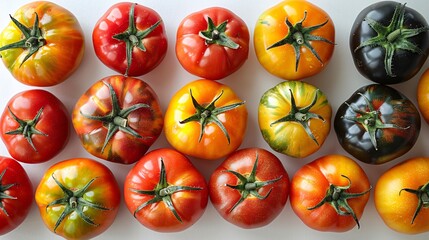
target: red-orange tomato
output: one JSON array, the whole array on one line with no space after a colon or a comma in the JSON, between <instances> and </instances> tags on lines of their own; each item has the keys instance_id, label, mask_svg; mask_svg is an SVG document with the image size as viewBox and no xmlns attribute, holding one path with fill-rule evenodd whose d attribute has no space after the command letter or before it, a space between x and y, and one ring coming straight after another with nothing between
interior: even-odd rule
<instances>
[{"instance_id":1,"label":"red-orange tomato","mask_svg":"<svg viewBox=\"0 0 429 240\"><path fill-rule=\"evenodd\" d=\"M238 16L226 8L212 7L193 13L182 20L178 28L176 38L176 55L181 65L189 72L202 78L217 80L221 79L231 74L239 69L248 58L250 35L246 23Z\"/></svg>"},{"instance_id":2,"label":"red-orange tomato","mask_svg":"<svg viewBox=\"0 0 429 240\"><path fill-rule=\"evenodd\" d=\"M290 200L292 209L303 222L311 228L321 231L344 232L353 228L356 224L360 226L358 221L362 215L369 198L370 183L366 174L360 166L356 162L349 158L341 155L328 155L317 159L305 165L297 171L292 179L291 184Z\"/></svg>"},{"instance_id":3,"label":"red-orange tomato","mask_svg":"<svg viewBox=\"0 0 429 240\"><path fill-rule=\"evenodd\" d=\"M222 217L233 224L243 228L255 228L267 225L273 221L280 213L287 202L289 191L289 178L287 173L280 160L273 154L264 149L256 148L248 148L239 150L231 154L212 174L209 183L210 199L214 207Z\"/></svg>"},{"instance_id":4,"label":"red-orange tomato","mask_svg":"<svg viewBox=\"0 0 429 240\"><path fill-rule=\"evenodd\" d=\"M203 175L193 165L188 158L176 151L171 149L157 149L143 156L130 171L125 179L124 188L125 202L129 210L140 223L153 230L160 232L175 232L184 230L192 226L203 214L206 208L208 201L208 191L207 184Z\"/></svg>"},{"instance_id":5,"label":"red-orange tomato","mask_svg":"<svg viewBox=\"0 0 429 240\"><path fill-rule=\"evenodd\" d=\"M427 123L429 123L429 68L421 75L417 88L417 101L420 112Z\"/></svg>"}]
</instances>

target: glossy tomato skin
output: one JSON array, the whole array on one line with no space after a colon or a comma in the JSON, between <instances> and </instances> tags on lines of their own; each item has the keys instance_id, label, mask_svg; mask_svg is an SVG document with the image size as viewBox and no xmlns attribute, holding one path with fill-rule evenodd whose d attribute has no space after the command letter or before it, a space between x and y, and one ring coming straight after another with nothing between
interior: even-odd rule
<instances>
[{"instance_id":1,"label":"glossy tomato skin","mask_svg":"<svg viewBox=\"0 0 429 240\"><path fill-rule=\"evenodd\" d=\"M173 147L182 153L202 159L215 160L226 156L236 150L242 143L246 130L248 113L243 101L239 98L231 88L225 85L215 81L205 79L201 79L188 83L176 92L170 101L169 105L165 114L165 119L164 132L167 140ZM192 96L201 107L207 107L213 102L215 109L209 109L203 128L201 122L204 114L199 114L206 111L198 111L192 99ZM217 118L218 124L213 121L210 116ZM195 117L192 121L188 121L190 117ZM221 129L222 125L225 129L225 132Z\"/></svg>"},{"instance_id":2,"label":"glossy tomato skin","mask_svg":"<svg viewBox=\"0 0 429 240\"><path fill-rule=\"evenodd\" d=\"M296 215L308 226L313 229L320 231L339 232L344 232L353 228L361 217L369 198L370 182L365 172L356 162L349 158L341 155L326 155L315 160L305 165L298 170L293 177L291 182L290 197L291 206ZM328 190L332 185L344 188L342 191L343 196L349 194L360 194L360 196L348 198L347 203L356 216L356 220L354 220L351 214L343 216L342 217L328 201L314 209L309 209L318 205L327 195ZM342 210L347 211L344 207Z\"/></svg>"},{"instance_id":3,"label":"glossy tomato skin","mask_svg":"<svg viewBox=\"0 0 429 240\"><path fill-rule=\"evenodd\" d=\"M162 148L150 152L143 157L136 164L130 171L125 179L124 190L125 202L129 210L141 224L155 231L162 232L175 232L182 231L192 226L203 214L206 208L208 201L208 188L204 176L196 169L188 158L176 150ZM149 201L153 201L164 189L179 187L185 188L188 187L195 189L185 189L174 191L169 194L170 201L177 215L176 217L163 199L159 199L155 202L151 203L140 209L141 206ZM159 187L162 178L163 164L165 172L164 174L166 186ZM136 191L148 191L155 190L157 194L143 194Z\"/></svg>"},{"instance_id":4,"label":"glossy tomato skin","mask_svg":"<svg viewBox=\"0 0 429 240\"><path fill-rule=\"evenodd\" d=\"M52 86L60 83L67 79L78 67L82 60L84 53L84 35L78 21L74 15L66 9L54 3L43 1L34 1L19 8L13 16L18 21L30 29L35 25L36 15L38 15L41 34L38 44L43 43L41 47L24 62L24 58L30 53L26 48L16 48L0 51L3 62L7 68L17 80L24 84L34 86ZM22 40L24 35L15 24L11 21L7 27L0 33L0 48L5 46Z\"/></svg>"},{"instance_id":5,"label":"glossy tomato skin","mask_svg":"<svg viewBox=\"0 0 429 240\"><path fill-rule=\"evenodd\" d=\"M270 146L274 150L292 157L301 158L308 156L315 152L322 146L330 131L332 112L331 106L328 101L327 97L321 90L310 84L296 81L285 81L266 91L261 98L258 109L258 121L261 132L264 139Z\"/></svg>"},{"instance_id":6,"label":"glossy tomato skin","mask_svg":"<svg viewBox=\"0 0 429 240\"><path fill-rule=\"evenodd\" d=\"M429 231L429 210L427 206L422 206L418 212L419 199L416 194L406 191L406 189L418 190L420 187L426 186L421 196L422 200L427 199L428 193L427 183L429 182L429 158L423 157L416 157L404 161L394 166L383 173L379 178L376 185L374 195L375 207L380 216L388 227L398 232L406 234L417 234Z\"/></svg>"},{"instance_id":7,"label":"glossy tomato skin","mask_svg":"<svg viewBox=\"0 0 429 240\"><path fill-rule=\"evenodd\" d=\"M257 58L261 65L270 73L280 78L287 80L300 80L314 75L322 71L328 64L333 54L335 43L335 27L331 18L324 10L308 1L296 0L286 0L264 11L258 18L254 31L254 46ZM301 40L294 40L293 36L295 32L301 33ZM317 26L313 31L302 31L302 28L306 29ZM295 29L290 27L286 22L293 26L297 26ZM308 46L310 46L314 51L313 53ZM306 36L304 32L308 32ZM299 56L296 52L300 52Z\"/></svg>"},{"instance_id":8,"label":"glossy tomato skin","mask_svg":"<svg viewBox=\"0 0 429 240\"><path fill-rule=\"evenodd\" d=\"M335 117L334 126L338 140L344 149L360 161L371 164L382 164L395 159L409 151L414 145L419 135L421 124L419 112L412 102L405 96L393 88L387 86L376 84L372 84L360 88L345 102L340 106ZM369 130L365 130L366 125Z\"/></svg>"},{"instance_id":9,"label":"glossy tomato skin","mask_svg":"<svg viewBox=\"0 0 429 240\"><path fill-rule=\"evenodd\" d=\"M92 37L94 50L98 58L108 67L121 74L132 76L140 76L149 72L158 66L165 57L168 46L167 37L165 31L165 27L161 17L156 11L148 7L142 5L129 2L120 2L111 6L97 22L93 30ZM127 45L126 41L117 39L116 35L129 30L130 23L129 18L131 9L134 4L134 20L135 30L141 32L146 31L153 26L155 28L141 39L135 39L144 46L144 50L136 46L132 48L131 63L128 69L127 54ZM132 35L137 36L137 33Z\"/></svg>"},{"instance_id":10,"label":"glossy tomato skin","mask_svg":"<svg viewBox=\"0 0 429 240\"><path fill-rule=\"evenodd\" d=\"M154 91L148 84L141 80L136 78L115 75L104 78L98 81L87 90L76 103L72 116L72 121L74 128L80 139L83 146L88 152L97 157L113 162L125 164L131 164L139 160L156 140L161 133L163 125L163 116L159 102L158 97Z\"/></svg>"},{"instance_id":11,"label":"glossy tomato skin","mask_svg":"<svg viewBox=\"0 0 429 240\"><path fill-rule=\"evenodd\" d=\"M184 18L179 25L176 35L176 44L175 49L177 58L184 69L193 74L199 77L214 80L218 80L226 77L239 69L248 58L250 34L246 24L241 18L231 11L227 9L219 7L211 7L193 13ZM237 45L233 47L220 44L218 39L212 39L213 43L200 36L200 32L208 30L209 26L209 22L208 18L210 18L216 26L226 23L221 39L228 38Z\"/></svg>"},{"instance_id":12,"label":"glossy tomato skin","mask_svg":"<svg viewBox=\"0 0 429 240\"><path fill-rule=\"evenodd\" d=\"M426 70L420 77L417 88L417 101L418 107L422 116L426 122L427 123L429 123L429 69L426 69Z\"/></svg>"},{"instance_id":13,"label":"glossy tomato skin","mask_svg":"<svg viewBox=\"0 0 429 240\"><path fill-rule=\"evenodd\" d=\"M233 224L245 229L265 226L272 222L282 211L287 201L289 193L289 179L288 174L281 162L275 155L266 150L258 148L248 148L238 150L227 157L215 170L212 174L209 181L210 199L213 205L218 212L224 219ZM230 171L236 172L248 178L252 173L256 163L256 167L254 177L251 181L246 181L243 187L247 185L249 191L235 189L231 186L236 186L244 183L234 174ZM252 183L261 186L254 188L249 187ZM254 192L250 191L255 191L260 197L256 197ZM264 181L268 185L262 184ZM243 198L241 203L238 202Z\"/></svg>"},{"instance_id":14,"label":"glossy tomato skin","mask_svg":"<svg viewBox=\"0 0 429 240\"><path fill-rule=\"evenodd\" d=\"M0 156L0 171L3 175L0 179L1 191L1 195L0 199L1 203L0 214L0 235L3 235L13 230L21 224L26 218L31 208L33 200L33 188L30 180L24 168L16 161L10 158Z\"/></svg>"},{"instance_id":15,"label":"glossy tomato skin","mask_svg":"<svg viewBox=\"0 0 429 240\"><path fill-rule=\"evenodd\" d=\"M44 223L49 230L67 239L90 239L104 232L113 222L118 212L121 198L120 190L117 182L112 172L104 165L94 160L83 158L75 158L58 162L47 169L39 183L35 193L35 199L40 212L41 217ZM67 212L68 207L72 210L61 220L61 215ZM63 187L76 196L71 196L59 186ZM91 220L93 224L83 221L85 217Z\"/></svg>"},{"instance_id":16,"label":"glossy tomato skin","mask_svg":"<svg viewBox=\"0 0 429 240\"><path fill-rule=\"evenodd\" d=\"M366 78L381 84L394 84L406 81L410 79L417 74L425 62L429 54L429 27L424 17L414 9L394 1L382 1L373 4L362 10L356 18L353 24L350 34L350 48L355 65L358 71ZM396 8L403 10L403 21L396 24L399 28L394 28L386 33L378 33L369 23L369 19L381 24L382 26L387 27L391 24ZM391 44L367 44L369 40L379 36L385 36L385 40L397 29L404 31L404 37L400 37L392 38ZM391 46L393 54L391 58L391 67L385 65L387 51L386 45ZM405 37L406 32L412 29L419 29L426 28L426 30L410 37ZM415 51L405 50L412 45L416 47ZM400 43L405 39L407 44ZM389 75L388 69L392 71Z\"/></svg>"},{"instance_id":17,"label":"glossy tomato skin","mask_svg":"<svg viewBox=\"0 0 429 240\"><path fill-rule=\"evenodd\" d=\"M64 149L68 142L70 130L70 117L68 111L63 103L55 96L50 92L40 89L34 89L21 92L12 97L7 104L2 114L0 121L1 126L0 130L2 139L12 157L17 160L26 163L38 163L45 162L51 159ZM26 121L27 123L21 125L20 121ZM37 117L39 113L41 117ZM23 129L27 127L27 130Z\"/></svg>"}]
</instances>

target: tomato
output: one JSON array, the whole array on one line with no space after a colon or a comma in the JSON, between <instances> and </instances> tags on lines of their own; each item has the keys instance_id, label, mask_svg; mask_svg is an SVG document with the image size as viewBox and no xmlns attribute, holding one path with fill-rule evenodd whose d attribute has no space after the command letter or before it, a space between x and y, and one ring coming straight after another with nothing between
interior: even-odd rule
<instances>
[{"instance_id":1,"label":"tomato","mask_svg":"<svg viewBox=\"0 0 429 240\"><path fill-rule=\"evenodd\" d=\"M322 71L328 64L333 54L335 37L335 29L333 21L325 11L317 6L307 1L297 0L286 0L264 11L259 17L256 24L254 32L254 46L257 58L260 64L270 73L280 78L287 80L300 80L314 75Z\"/></svg>"},{"instance_id":2,"label":"tomato","mask_svg":"<svg viewBox=\"0 0 429 240\"><path fill-rule=\"evenodd\" d=\"M290 156L300 158L305 157L315 152L321 147L329 133L331 120L332 110L325 94L319 89L310 84L296 81L284 81L264 93L260 100L258 111L258 117L259 127L263 137L270 147L276 151Z\"/></svg>"},{"instance_id":3,"label":"tomato","mask_svg":"<svg viewBox=\"0 0 429 240\"><path fill-rule=\"evenodd\" d=\"M84 53L84 36L82 30L78 21L73 14L66 9L54 3L43 1L34 1L23 6L18 9L11 19L11 21L0 34L0 55L6 67L17 80L24 84L34 86L52 86L60 83L67 79L78 67L82 60Z\"/></svg>"},{"instance_id":4,"label":"tomato","mask_svg":"<svg viewBox=\"0 0 429 240\"><path fill-rule=\"evenodd\" d=\"M423 16L415 10L397 2L391 1L382 1L371 5L362 10L356 18L351 30L350 37L350 48L355 65L358 71L365 77L375 82L383 84L394 84L406 81L412 78L421 68L425 62L429 54L429 26Z\"/></svg>"},{"instance_id":5,"label":"tomato","mask_svg":"<svg viewBox=\"0 0 429 240\"><path fill-rule=\"evenodd\" d=\"M119 209L121 196L119 187L113 174L106 166L94 160L83 158L75 158L59 162L49 168L44 174L35 192L35 199L41 215L42 219L49 230L67 239L89 239L98 235L105 231L113 222Z\"/></svg>"},{"instance_id":6,"label":"tomato","mask_svg":"<svg viewBox=\"0 0 429 240\"><path fill-rule=\"evenodd\" d=\"M377 211L387 226L396 231L401 233L412 234L424 233L429 231L429 208L428 204L429 194L429 158L423 157L416 157L404 161L396 165L389 169L380 176L376 184L374 196L375 206Z\"/></svg>"},{"instance_id":7,"label":"tomato","mask_svg":"<svg viewBox=\"0 0 429 240\"><path fill-rule=\"evenodd\" d=\"M418 83L417 90L417 102L420 112L427 123L429 123L429 67L421 76Z\"/></svg>"},{"instance_id":8,"label":"tomato","mask_svg":"<svg viewBox=\"0 0 429 240\"><path fill-rule=\"evenodd\" d=\"M55 96L51 93L47 91L39 89L22 91L9 100L0 120L0 127L1 137L12 157L17 160L26 163L39 163L48 161L62 151L68 142L70 121L68 111L63 103Z\"/></svg>"},{"instance_id":9,"label":"tomato","mask_svg":"<svg viewBox=\"0 0 429 240\"><path fill-rule=\"evenodd\" d=\"M362 215L369 198L369 192L371 188L368 177L361 167L350 158L340 155L328 155L319 158L303 166L296 172L291 181L290 198L291 207L298 217L309 227L321 231L344 232L356 226L360 227L359 220Z\"/></svg>"},{"instance_id":10,"label":"tomato","mask_svg":"<svg viewBox=\"0 0 429 240\"><path fill-rule=\"evenodd\" d=\"M159 14L152 9L135 3L125 2L121 2L111 6L97 22L93 30L92 37L94 50L98 58L108 67L119 73L129 76L139 76L148 73L159 65L165 57L168 44L164 25L162 19Z\"/></svg>"},{"instance_id":11,"label":"tomato","mask_svg":"<svg viewBox=\"0 0 429 240\"><path fill-rule=\"evenodd\" d=\"M166 138L173 147L182 153L199 158L213 160L221 158L235 151L242 143L245 133L247 125L247 110L243 102L234 92L231 88L226 85L213 81L205 79L190 82L174 94L170 102L165 115L165 121L164 130Z\"/></svg>"},{"instance_id":12,"label":"tomato","mask_svg":"<svg viewBox=\"0 0 429 240\"><path fill-rule=\"evenodd\" d=\"M334 122L335 131L339 142L344 149L360 161L371 164L382 164L398 158L410 150L414 145L419 135L421 124L419 112L412 102L405 95L390 87L377 84L372 84L360 88L346 101L341 105L337 111Z\"/></svg>"},{"instance_id":13,"label":"tomato","mask_svg":"<svg viewBox=\"0 0 429 240\"><path fill-rule=\"evenodd\" d=\"M219 7L211 7L191 14L184 18L179 25L176 36L176 56L183 68L189 72L202 78L217 80L224 78L236 71L244 64L248 57L250 35L246 23L238 16L229 10Z\"/></svg>"},{"instance_id":14,"label":"tomato","mask_svg":"<svg viewBox=\"0 0 429 240\"><path fill-rule=\"evenodd\" d=\"M89 88L80 98L77 102L73 111L72 118L72 122L75 130L80 139L83 146L88 152L97 157L113 162L125 164L131 164L139 160L156 140L161 133L163 125L163 116L157 95L149 85L140 79L116 75L104 78L98 81Z\"/></svg>"},{"instance_id":15,"label":"tomato","mask_svg":"<svg viewBox=\"0 0 429 240\"><path fill-rule=\"evenodd\" d=\"M24 168L16 161L10 158L0 156L0 235L3 235L13 230L21 224L26 218L31 208L33 197L33 188L30 180Z\"/></svg>"},{"instance_id":16,"label":"tomato","mask_svg":"<svg viewBox=\"0 0 429 240\"><path fill-rule=\"evenodd\" d=\"M208 202L208 191L207 184L204 177L193 165L188 158L175 150L162 148L150 152L140 159L130 171L125 179L124 188L125 201L129 210L140 223L153 230L160 232L174 232L181 231L190 227L203 215Z\"/></svg>"},{"instance_id":17,"label":"tomato","mask_svg":"<svg viewBox=\"0 0 429 240\"><path fill-rule=\"evenodd\" d=\"M267 225L273 221L280 213L286 204L289 192L289 177L280 160L273 154L264 149L256 148L245 148L237 151L228 156L215 170L211 175L209 185L210 199L214 207L223 218L233 224L243 228L255 228Z\"/></svg>"}]
</instances>

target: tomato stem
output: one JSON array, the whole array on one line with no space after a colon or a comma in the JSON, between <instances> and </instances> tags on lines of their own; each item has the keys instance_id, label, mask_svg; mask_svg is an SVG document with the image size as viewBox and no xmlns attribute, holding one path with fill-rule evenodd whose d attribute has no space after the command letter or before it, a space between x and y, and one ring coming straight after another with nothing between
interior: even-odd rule
<instances>
[{"instance_id":1,"label":"tomato stem","mask_svg":"<svg viewBox=\"0 0 429 240\"><path fill-rule=\"evenodd\" d=\"M8 194L8 190L13 187L17 185L17 183L15 183L7 184L3 185L2 181L5 174L7 170L7 168L6 168L1 172L0 177L0 209L6 216L10 216L9 215L3 203L3 200L6 199L12 200L16 200L17 198Z\"/></svg>"},{"instance_id":2,"label":"tomato stem","mask_svg":"<svg viewBox=\"0 0 429 240\"><path fill-rule=\"evenodd\" d=\"M418 203L412 219L411 224L413 224L418 215L422 209L423 208L429 208L429 182L427 182L427 183L421 186L417 189L404 188L400 190L399 195L400 195L402 191L405 191L414 194L418 199Z\"/></svg>"},{"instance_id":3,"label":"tomato stem","mask_svg":"<svg viewBox=\"0 0 429 240\"><path fill-rule=\"evenodd\" d=\"M217 26L214 24L213 20L209 17L207 17L207 24L208 22L207 30L199 32L199 36L204 39L207 45L213 44L217 44L231 49L237 49L241 46L240 45L236 43L229 37L226 34L227 27L228 21L223 22Z\"/></svg>"}]
</instances>

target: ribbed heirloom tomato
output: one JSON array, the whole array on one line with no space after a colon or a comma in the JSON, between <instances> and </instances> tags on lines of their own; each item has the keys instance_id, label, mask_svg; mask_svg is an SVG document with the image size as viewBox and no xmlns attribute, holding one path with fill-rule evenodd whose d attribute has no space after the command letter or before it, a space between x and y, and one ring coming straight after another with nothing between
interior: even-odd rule
<instances>
[{"instance_id":1,"label":"ribbed heirloom tomato","mask_svg":"<svg viewBox=\"0 0 429 240\"><path fill-rule=\"evenodd\" d=\"M335 38L335 29L333 21L327 13L322 9L308 1L296 0L285 0L267 10L260 15L257 21L254 32L254 46L257 57L260 63L267 71L276 76L286 80L298 80L315 75L324 69L329 62L333 54Z\"/></svg>"},{"instance_id":2,"label":"ribbed heirloom tomato","mask_svg":"<svg viewBox=\"0 0 429 240\"><path fill-rule=\"evenodd\" d=\"M67 79L77 68L80 64L82 60L84 52L84 36L82 30L78 21L73 14L66 9L54 3L43 1L34 1L19 8L13 16L11 16L11 21L8 25L0 34L0 55L5 65L15 78L19 81L27 85L36 86L50 86L58 84Z\"/></svg>"},{"instance_id":3,"label":"ribbed heirloom tomato","mask_svg":"<svg viewBox=\"0 0 429 240\"><path fill-rule=\"evenodd\" d=\"M231 88L226 85L211 80L201 79L189 83L176 92L170 101L165 116L164 132L169 143L176 149L184 154L204 159L214 160L225 156L236 150L241 144L243 140L247 125L247 109L243 102L235 93Z\"/></svg>"}]
</instances>

